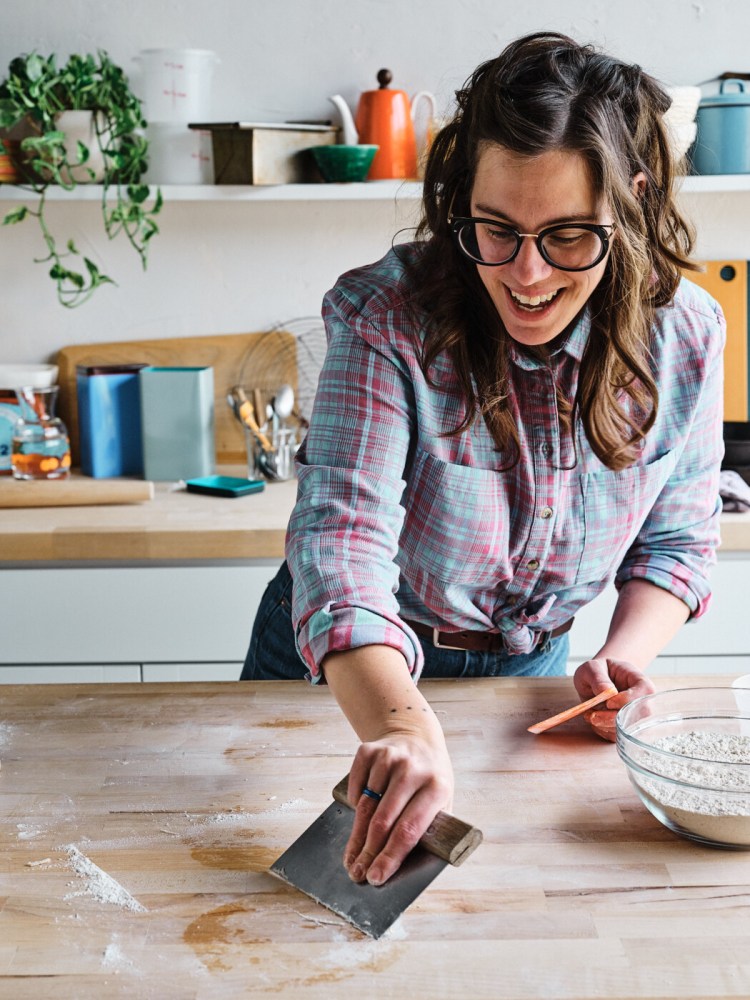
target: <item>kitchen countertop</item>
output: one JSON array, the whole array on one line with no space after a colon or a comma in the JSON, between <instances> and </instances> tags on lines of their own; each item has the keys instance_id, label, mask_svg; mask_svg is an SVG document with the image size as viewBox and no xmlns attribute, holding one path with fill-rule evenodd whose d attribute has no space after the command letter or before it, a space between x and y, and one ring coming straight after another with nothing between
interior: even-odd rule
<instances>
[{"instance_id":1,"label":"kitchen countertop","mask_svg":"<svg viewBox=\"0 0 750 1000\"><path fill-rule=\"evenodd\" d=\"M598 740L580 718L537 738L525 726L577 701L570 678L425 681L421 686L443 724L457 773L454 813L484 829L484 842L461 868L446 868L382 939L376 942L267 872L268 867L331 801L331 789L348 767L357 742L327 688L294 682L4 687L0 708L0 996L35 997L241 998L255 995L328 1000L360 998L620 1000L639 998L747 997L750 993L750 854L705 848L669 833L641 806L613 746ZM726 684L730 678L657 678L669 687Z\"/></svg>"},{"instance_id":2,"label":"kitchen countertop","mask_svg":"<svg viewBox=\"0 0 750 1000\"><path fill-rule=\"evenodd\" d=\"M100 506L18 508L0 510L0 565L90 562L106 563L283 559L286 527L296 498L296 480L284 482L267 484L264 492L237 498L210 497L175 489L172 483L155 483L155 499L141 503ZM721 515L722 551L750 551L750 513ZM222 474L247 475L242 466L221 467Z\"/></svg>"},{"instance_id":3,"label":"kitchen countertop","mask_svg":"<svg viewBox=\"0 0 750 1000\"><path fill-rule=\"evenodd\" d=\"M155 483L154 498L145 502L113 505L16 508L0 511L0 566L9 563L69 562L86 561L123 563L149 561L283 559L286 527L296 498L296 479L283 482L267 483L263 492L230 498L190 493L170 482ZM221 474L247 476L246 467L224 466L218 470Z\"/></svg>"}]
</instances>

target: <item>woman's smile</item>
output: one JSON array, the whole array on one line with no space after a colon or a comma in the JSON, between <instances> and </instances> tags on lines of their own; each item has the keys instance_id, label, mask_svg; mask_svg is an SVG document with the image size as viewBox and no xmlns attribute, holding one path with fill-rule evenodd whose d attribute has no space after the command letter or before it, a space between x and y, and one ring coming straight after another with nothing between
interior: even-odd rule
<instances>
[{"instance_id":1,"label":"woman's smile","mask_svg":"<svg viewBox=\"0 0 750 1000\"><path fill-rule=\"evenodd\" d=\"M517 292L508 287L507 289L512 305L518 308L522 314L527 313L539 314L550 311L553 305L557 300L562 290L558 289L553 291L528 294Z\"/></svg>"}]
</instances>

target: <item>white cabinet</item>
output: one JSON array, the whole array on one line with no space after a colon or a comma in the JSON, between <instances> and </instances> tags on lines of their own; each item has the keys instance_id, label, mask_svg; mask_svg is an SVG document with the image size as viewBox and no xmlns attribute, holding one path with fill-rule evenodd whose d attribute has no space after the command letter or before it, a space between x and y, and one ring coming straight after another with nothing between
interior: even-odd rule
<instances>
[{"instance_id":1,"label":"white cabinet","mask_svg":"<svg viewBox=\"0 0 750 1000\"><path fill-rule=\"evenodd\" d=\"M0 683L22 683L112 681L221 681L238 679L247 649L255 613L264 590L279 565L279 560L259 560L243 565L14 569L0 570L0 586L5 597L0 612ZM708 613L697 621L686 624L650 670L655 674L750 674L750 629L747 610L750 579L750 553L729 552L721 554L713 573L714 600ZM617 595L613 587L578 614L570 636L570 670L597 651L605 637Z\"/></svg>"},{"instance_id":2,"label":"white cabinet","mask_svg":"<svg viewBox=\"0 0 750 1000\"><path fill-rule=\"evenodd\" d=\"M712 573L713 600L709 610L699 619L687 622L648 671L653 674L742 674L750 672L750 622L748 614L748 589L750 585L750 553L740 552L721 553ZM570 672L584 660L594 654L604 641L617 596L613 586L578 613L570 637Z\"/></svg>"},{"instance_id":3,"label":"white cabinet","mask_svg":"<svg viewBox=\"0 0 750 1000\"><path fill-rule=\"evenodd\" d=\"M0 684L104 683L137 682L143 678L140 664L51 664L47 665L9 664L2 663L0 667Z\"/></svg>"},{"instance_id":4,"label":"white cabinet","mask_svg":"<svg viewBox=\"0 0 750 1000\"><path fill-rule=\"evenodd\" d=\"M281 561L261 560L245 565L0 569L0 588L4 596L0 609L0 682L21 683L42 681L75 682L110 680L237 680L246 653L256 610L263 592Z\"/></svg>"},{"instance_id":5,"label":"white cabinet","mask_svg":"<svg viewBox=\"0 0 750 1000\"><path fill-rule=\"evenodd\" d=\"M183 682L200 681L221 682L238 680L243 665L244 655L243 659L238 662L180 663L146 663L142 664L139 678L145 682Z\"/></svg>"}]
</instances>

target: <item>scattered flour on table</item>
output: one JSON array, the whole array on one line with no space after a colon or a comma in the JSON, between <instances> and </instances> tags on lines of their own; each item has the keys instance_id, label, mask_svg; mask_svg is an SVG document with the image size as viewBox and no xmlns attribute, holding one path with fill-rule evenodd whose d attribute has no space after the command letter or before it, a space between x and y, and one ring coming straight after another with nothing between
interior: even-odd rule
<instances>
[{"instance_id":1,"label":"scattered flour on table","mask_svg":"<svg viewBox=\"0 0 750 1000\"><path fill-rule=\"evenodd\" d=\"M377 940L368 939L364 941L349 941L334 948L322 955L318 961L325 966L341 968L356 967L381 956L388 945L407 938L407 933L400 918Z\"/></svg>"},{"instance_id":2,"label":"scattered flour on table","mask_svg":"<svg viewBox=\"0 0 750 1000\"><path fill-rule=\"evenodd\" d=\"M135 964L123 951L116 936L105 948L102 957L102 967L117 974L121 971L136 972L140 975L142 971L137 968Z\"/></svg>"},{"instance_id":3,"label":"scattered flour on table","mask_svg":"<svg viewBox=\"0 0 750 1000\"><path fill-rule=\"evenodd\" d=\"M302 798L298 798L285 801L271 809L258 812L249 812L249 811L218 813L209 817L203 817L203 822L226 825L241 825L250 823L259 817L270 817L285 813L318 808L312 803Z\"/></svg>"},{"instance_id":4,"label":"scattered flour on table","mask_svg":"<svg viewBox=\"0 0 750 1000\"><path fill-rule=\"evenodd\" d=\"M663 738L655 742L655 748L692 758L688 760L659 760L658 770L664 777L708 788L666 787L663 783L640 779L639 783L662 807L665 813L677 826L708 840L750 845L750 741L750 737L732 734L693 731ZM740 766L731 768L717 767L717 763Z\"/></svg>"},{"instance_id":5,"label":"scattered flour on table","mask_svg":"<svg viewBox=\"0 0 750 1000\"><path fill-rule=\"evenodd\" d=\"M81 853L75 845L70 844L65 847L68 857L68 865L76 875L85 880L86 885L82 891L68 894L64 897L67 900L84 895L88 895L103 903L114 905L137 912L147 912L146 908L139 902L121 885L109 875L92 862L88 857Z\"/></svg>"},{"instance_id":6,"label":"scattered flour on table","mask_svg":"<svg viewBox=\"0 0 750 1000\"><path fill-rule=\"evenodd\" d=\"M19 840L31 840L45 833L47 831L44 827L33 824L25 823L17 823L16 826L19 832L18 832L17 836Z\"/></svg>"}]
</instances>

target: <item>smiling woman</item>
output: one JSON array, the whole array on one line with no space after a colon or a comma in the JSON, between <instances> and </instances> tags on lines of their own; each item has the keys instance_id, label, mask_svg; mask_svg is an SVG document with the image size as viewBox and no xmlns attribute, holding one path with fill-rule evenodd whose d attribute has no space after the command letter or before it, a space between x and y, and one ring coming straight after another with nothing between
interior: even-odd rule
<instances>
[{"instance_id":1,"label":"smiling woman","mask_svg":"<svg viewBox=\"0 0 750 1000\"><path fill-rule=\"evenodd\" d=\"M455 115L433 141L425 175L423 217L415 242L397 246L380 262L345 273L326 297L323 309L329 340L308 435L298 454L298 498L287 533L287 560L261 602L243 677L326 679L362 742L350 771L348 799L359 804L344 862L353 880L380 884L392 875L439 810L449 808L454 787L450 760L439 721L413 682L420 677L563 674L573 615L614 581L620 592L612 622L594 657L578 666L573 682L584 701L614 686L616 693L587 718L596 734L611 740L615 709L653 688L643 671L689 616L702 615L710 598L708 574L718 540L718 477L721 454L723 315L712 298L679 276L690 266L691 235L672 198L674 164L664 118L670 100L658 83L641 70L560 35L543 32L520 39L478 68L458 95Z\"/></svg>"}]
</instances>

